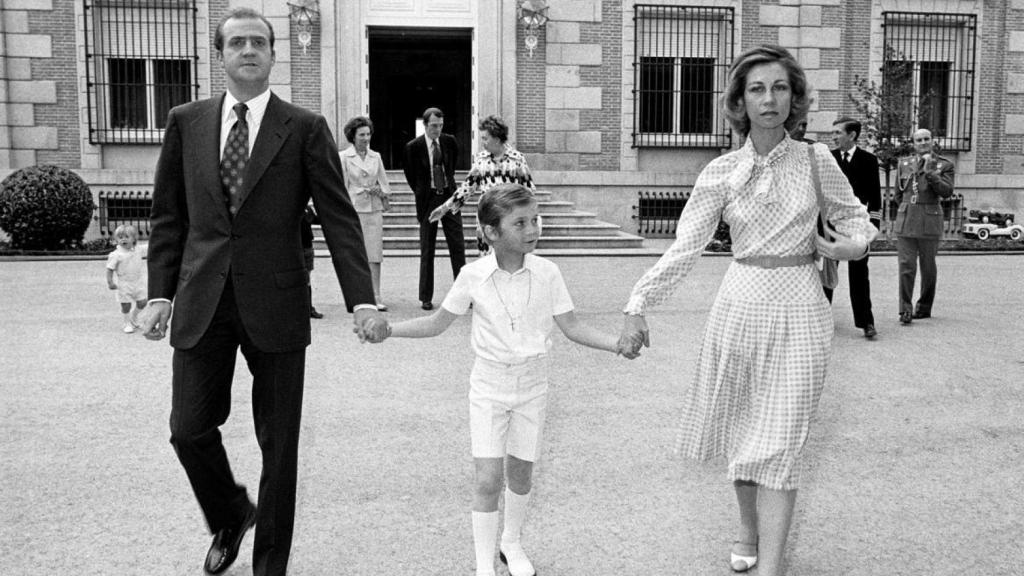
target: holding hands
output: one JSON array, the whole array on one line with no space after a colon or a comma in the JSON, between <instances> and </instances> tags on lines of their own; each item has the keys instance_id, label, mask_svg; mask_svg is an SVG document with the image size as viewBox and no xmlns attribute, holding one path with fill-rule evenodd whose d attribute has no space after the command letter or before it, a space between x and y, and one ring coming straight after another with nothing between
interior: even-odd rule
<instances>
[{"instance_id":1,"label":"holding hands","mask_svg":"<svg viewBox=\"0 0 1024 576\"><path fill-rule=\"evenodd\" d=\"M862 237L850 237L842 235L837 232L832 232L833 240L827 240L821 236L817 236L817 249L818 253L825 257L842 261L858 260L867 255L871 239L866 239Z\"/></svg>"},{"instance_id":2,"label":"holding hands","mask_svg":"<svg viewBox=\"0 0 1024 576\"><path fill-rule=\"evenodd\" d=\"M442 217L450 211L447 202L433 209L428 218L429 222L435 222L440 221Z\"/></svg>"},{"instance_id":3,"label":"holding hands","mask_svg":"<svg viewBox=\"0 0 1024 576\"><path fill-rule=\"evenodd\" d=\"M385 317L378 310L366 308L355 311L353 316L355 326L352 331L358 336L361 343L369 341L371 343L381 343L390 335L391 330Z\"/></svg>"},{"instance_id":4,"label":"holding hands","mask_svg":"<svg viewBox=\"0 0 1024 576\"><path fill-rule=\"evenodd\" d=\"M640 349L645 346L650 347L649 333L649 329L643 316L628 314L625 316L623 328L618 343L618 348L617 353L622 355L628 359L633 359L640 356Z\"/></svg>"}]
</instances>

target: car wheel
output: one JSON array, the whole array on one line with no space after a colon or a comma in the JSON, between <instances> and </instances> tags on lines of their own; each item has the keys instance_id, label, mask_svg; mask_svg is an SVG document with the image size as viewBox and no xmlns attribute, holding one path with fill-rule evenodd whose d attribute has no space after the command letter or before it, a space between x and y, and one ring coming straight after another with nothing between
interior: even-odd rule
<instances>
[{"instance_id":1,"label":"car wheel","mask_svg":"<svg viewBox=\"0 0 1024 576\"><path fill-rule=\"evenodd\" d=\"M1023 232L1019 229L1015 229L1011 231L1010 236L1012 240L1017 241L1021 240L1022 236L1024 236L1024 232Z\"/></svg>"},{"instance_id":2,"label":"car wheel","mask_svg":"<svg viewBox=\"0 0 1024 576\"><path fill-rule=\"evenodd\" d=\"M989 238L990 234L989 230L984 228L977 230L977 235L980 240L986 240Z\"/></svg>"}]
</instances>

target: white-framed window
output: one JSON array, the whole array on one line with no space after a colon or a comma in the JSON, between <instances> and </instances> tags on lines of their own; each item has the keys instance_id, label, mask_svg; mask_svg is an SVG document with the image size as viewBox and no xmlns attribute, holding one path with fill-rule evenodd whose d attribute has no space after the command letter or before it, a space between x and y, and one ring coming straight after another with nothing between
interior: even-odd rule
<instances>
[{"instance_id":1,"label":"white-framed window","mask_svg":"<svg viewBox=\"0 0 1024 576\"><path fill-rule=\"evenodd\" d=\"M885 58L882 71L883 94L890 100L898 102L910 131L922 128L930 130L934 138L945 151L970 151L972 144L976 38L976 16L972 14L949 14L898 12L883 12L884 46Z\"/></svg>"},{"instance_id":2,"label":"white-framed window","mask_svg":"<svg viewBox=\"0 0 1024 576\"><path fill-rule=\"evenodd\" d=\"M733 53L733 8L670 6L638 4L635 8L634 110L633 147L727 147L731 145L731 132L718 106Z\"/></svg>"},{"instance_id":3,"label":"white-framed window","mask_svg":"<svg viewBox=\"0 0 1024 576\"><path fill-rule=\"evenodd\" d=\"M87 73L90 143L160 143L167 115L171 108L194 99L198 96L195 0L83 0L85 8Z\"/></svg>"}]
</instances>

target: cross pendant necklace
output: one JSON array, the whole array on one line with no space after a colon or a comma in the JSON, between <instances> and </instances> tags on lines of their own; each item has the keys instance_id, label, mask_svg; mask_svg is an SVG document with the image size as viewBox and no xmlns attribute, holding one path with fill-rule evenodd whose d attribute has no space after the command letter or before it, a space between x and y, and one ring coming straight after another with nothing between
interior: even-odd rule
<instances>
[{"instance_id":1,"label":"cross pendant necklace","mask_svg":"<svg viewBox=\"0 0 1024 576\"><path fill-rule=\"evenodd\" d=\"M492 285L499 300L510 323L511 332L517 332L517 317L521 320L522 314L515 316L513 315L501 295L493 275L491 277ZM528 308L532 297L532 276L528 280L528 294L525 308Z\"/></svg>"}]
</instances>

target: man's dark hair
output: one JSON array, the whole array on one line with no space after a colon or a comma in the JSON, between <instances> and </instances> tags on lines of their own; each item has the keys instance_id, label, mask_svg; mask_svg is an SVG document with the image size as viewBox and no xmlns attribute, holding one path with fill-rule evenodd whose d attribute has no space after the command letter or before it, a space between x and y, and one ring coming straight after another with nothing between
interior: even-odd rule
<instances>
[{"instance_id":1,"label":"man's dark hair","mask_svg":"<svg viewBox=\"0 0 1024 576\"><path fill-rule=\"evenodd\" d=\"M443 118L444 116L443 112L438 108L432 107L425 110L422 116L422 121L424 125L428 124L431 116L435 116L439 118Z\"/></svg>"},{"instance_id":2,"label":"man's dark hair","mask_svg":"<svg viewBox=\"0 0 1024 576\"><path fill-rule=\"evenodd\" d=\"M833 126L838 125L842 125L844 132L854 132L854 141L857 141L862 131L862 124L857 120L851 117L845 116L833 122Z\"/></svg>"},{"instance_id":3,"label":"man's dark hair","mask_svg":"<svg viewBox=\"0 0 1024 576\"><path fill-rule=\"evenodd\" d=\"M269 41L271 49L274 49L275 37L273 27L267 18L257 11L251 8L241 7L231 10L222 17L217 26L214 39L214 45L217 51L222 53L224 42L223 29L227 21L231 19L256 19L262 21L267 27L269 31Z\"/></svg>"}]
</instances>

